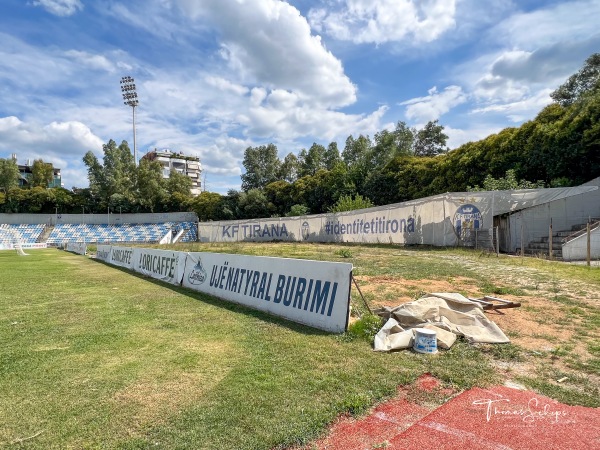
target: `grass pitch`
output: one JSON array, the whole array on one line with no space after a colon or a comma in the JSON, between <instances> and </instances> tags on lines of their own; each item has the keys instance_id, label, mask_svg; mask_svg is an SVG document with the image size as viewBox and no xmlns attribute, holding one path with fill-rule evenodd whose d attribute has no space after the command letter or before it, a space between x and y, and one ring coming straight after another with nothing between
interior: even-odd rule
<instances>
[{"instance_id":1,"label":"grass pitch","mask_svg":"<svg viewBox=\"0 0 600 450\"><path fill-rule=\"evenodd\" d=\"M20 257L14 252L0 252L0 445L21 448L203 448L266 449L304 444L318 436L341 413L360 414L378 401L394 394L397 385L410 383L426 371L459 390L501 381L507 376L497 365L534 358L534 374L514 374L521 381L563 401L598 407L598 385L592 375L599 360L596 331L586 326L587 336L579 336L589 354L575 359L566 348L534 355L520 346L473 347L461 342L435 357L405 351L392 354L373 353L368 342L351 335L334 336L197 293L165 284L79 256L56 250L31 250L29 256ZM518 295L531 295L528 289L561 277L554 265L524 268L533 274L519 284L500 285L474 268L482 259L477 253L444 251L412 251L391 247L374 247L288 244L210 246L195 244L178 250L242 253L353 262L367 292L371 277L383 276L422 281L422 291L427 291L431 280L468 276L482 291L507 289ZM586 321L598 325L598 303L577 302L558 286L554 303L580 318L582 332ZM600 292L600 272L578 267L567 277L581 289ZM561 373L572 373L572 383L556 385L552 368L555 360L562 361ZM523 268L511 260L486 258L485 262L502 269ZM353 292L354 310L359 311L362 306ZM379 294L375 288L366 295L374 300ZM578 387L587 379L586 390Z\"/></svg>"}]
</instances>

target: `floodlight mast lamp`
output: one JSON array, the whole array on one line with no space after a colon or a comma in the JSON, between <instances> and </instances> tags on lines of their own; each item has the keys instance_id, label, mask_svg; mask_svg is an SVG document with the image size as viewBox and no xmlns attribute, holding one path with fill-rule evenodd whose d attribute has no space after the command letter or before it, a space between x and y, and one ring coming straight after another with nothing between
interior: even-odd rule
<instances>
[{"instance_id":1,"label":"floodlight mast lamp","mask_svg":"<svg viewBox=\"0 0 600 450\"><path fill-rule=\"evenodd\" d=\"M134 156L134 160L137 167L138 164L136 140L135 115L135 108L139 105L139 101L137 96L136 87L133 77L126 76L122 77L120 82L124 104L132 107L133 125L133 138Z\"/></svg>"}]
</instances>

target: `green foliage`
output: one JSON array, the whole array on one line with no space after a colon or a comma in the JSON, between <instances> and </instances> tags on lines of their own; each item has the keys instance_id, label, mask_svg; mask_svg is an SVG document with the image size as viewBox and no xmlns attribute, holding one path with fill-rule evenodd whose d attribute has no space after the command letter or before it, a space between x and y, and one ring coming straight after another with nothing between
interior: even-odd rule
<instances>
[{"instance_id":1,"label":"green foliage","mask_svg":"<svg viewBox=\"0 0 600 450\"><path fill-rule=\"evenodd\" d=\"M105 204L107 204L111 195L118 193L127 196L132 195L134 189L136 168L135 161L127 143L124 141L117 147L116 143L111 139L107 144L103 145L103 164L100 163L94 154L90 151L86 153L83 159L84 164L88 167L88 175L90 188L94 196L98 198ZM138 174L138 182L146 183L146 180L141 180Z\"/></svg>"},{"instance_id":2,"label":"green foliage","mask_svg":"<svg viewBox=\"0 0 600 450\"><path fill-rule=\"evenodd\" d=\"M11 159L0 159L0 190L7 194L11 188L18 186L18 181L20 176L18 166L15 160Z\"/></svg>"},{"instance_id":3,"label":"green foliage","mask_svg":"<svg viewBox=\"0 0 600 450\"><path fill-rule=\"evenodd\" d=\"M506 190L529 189L541 188L545 187L543 181L539 180L535 183L530 182L526 180L517 180L515 170L509 169L506 173L505 177L497 179L494 178L489 174L485 177L482 189L478 186L468 188L469 191L487 191Z\"/></svg>"},{"instance_id":4,"label":"green foliage","mask_svg":"<svg viewBox=\"0 0 600 450\"><path fill-rule=\"evenodd\" d=\"M583 67L575 74L569 77L569 79L552 93L550 94L551 98L564 107L569 106L580 100L583 96L600 89L600 53L595 53L586 59Z\"/></svg>"},{"instance_id":5,"label":"green foliage","mask_svg":"<svg viewBox=\"0 0 600 450\"><path fill-rule=\"evenodd\" d=\"M296 204L291 207L289 211L286 215L288 217L302 216L310 214L307 205Z\"/></svg>"},{"instance_id":6,"label":"green foliage","mask_svg":"<svg viewBox=\"0 0 600 450\"><path fill-rule=\"evenodd\" d=\"M246 171L241 177L242 181L242 190L246 192L252 189L264 188L268 184L277 180L277 176L280 169L280 161L277 155L277 148L273 143L265 146L249 147L245 150L244 154L243 165Z\"/></svg>"},{"instance_id":7,"label":"green foliage","mask_svg":"<svg viewBox=\"0 0 600 450\"><path fill-rule=\"evenodd\" d=\"M413 152L415 156L435 156L449 151L446 145L448 137L443 131L444 127L438 123L438 119L434 121L430 121L425 125L423 129L419 130L416 134L413 146Z\"/></svg>"},{"instance_id":8,"label":"green foliage","mask_svg":"<svg viewBox=\"0 0 600 450\"><path fill-rule=\"evenodd\" d=\"M251 189L247 192L242 192L239 197L238 204L241 218L249 219L265 217L269 217L275 210L274 205L270 203L262 190L256 189Z\"/></svg>"},{"instance_id":9,"label":"green foliage","mask_svg":"<svg viewBox=\"0 0 600 450\"><path fill-rule=\"evenodd\" d=\"M159 162L142 159L137 168L137 174L135 186L135 192L134 196L142 207L146 210L154 213L158 206L164 202L167 196L167 192L165 188L165 182L162 176L162 167Z\"/></svg>"},{"instance_id":10,"label":"green foliage","mask_svg":"<svg viewBox=\"0 0 600 450\"><path fill-rule=\"evenodd\" d=\"M291 153L287 154L279 167L278 175L278 179L289 183L293 183L298 177L299 167L299 163L298 159L295 154Z\"/></svg>"},{"instance_id":11,"label":"green foliage","mask_svg":"<svg viewBox=\"0 0 600 450\"><path fill-rule=\"evenodd\" d=\"M54 177L54 171L52 163L46 163L41 159L35 159L32 168L32 186L36 187L40 187L47 188L49 184L53 181Z\"/></svg>"},{"instance_id":12,"label":"green foliage","mask_svg":"<svg viewBox=\"0 0 600 450\"><path fill-rule=\"evenodd\" d=\"M166 182L166 190L169 195L173 195L177 193L183 196L187 197L191 197L192 180L187 176L174 170L171 170L168 180Z\"/></svg>"},{"instance_id":13,"label":"green foliage","mask_svg":"<svg viewBox=\"0 0 600 450\"><path fill-rule=\"evenodd\" d=\"M200 221L208 221L218 219L220 210L222 208L223 200L221 195L217 193L203 192L192 200L191 205L192 210L197 214Z\"/></svg>"},{"instance_id":14,"label":"green foliage","mask_svg":"<svg viewBox=\"0 0 600 450\"><path fill-rule=\"evenodd\" d=\"M293 192L293 185L286 181L281 180L268 184L264 189L264 193L268 201L275 209L274 214L281 216L285 216L294 203Z\"/></svg>"},{"instance_id":15,"label":"green foliage","mask_svg":"<svg viewBox=\"0 0 600 450\"><path fill-rule=\"evenodd\" d=\"M303 149L299 154L298 163L299 165L298 176L301 177L309 175L314 176L318 171L326 168L326 164L325 157L326 151L325 147L314 142L308 151Z\"/></svg>"},{"instance_id":16,"label":"green foliage","mask_svg":"<svg viewBox=\"0 0 600 450\"><path fill-rule=\"evenodd\" d=\"M360 195L356 195L354 198L348 195L340 198L329 210L329 212L336 213L355 210L360 209L369 208L375 205L368 199L364 198Z\"/></svg>"},{"instance_id":17,"label":"green foliage","mask_svg":"<svg viewBox=\"0 0 600 450\"><path fill-rule=\"evenodd\" d=\"M340 153L336 142L331 142L328 146L323 156L325 166L326 170L332 171L338 164L342 162Z\"/></svg>"},{"instance_id":18,"label":"green foliage","mask_svg":"<svg viewBox=\"0 0 600 450\"><path fill-rule=\"evenodd\" d=\"M339 256L343 258L350 258L353 256L351 251L348 249L341 249L337 251L334 254Z\"/></svg>"},{"instance_id":19,"label":"green foliage","mask_svg":"<svg viewBox=\"0 0 600 450\"><path fill-rule=\"evenodd\" d=\"M383 320L379 316L368 314L366 314L361 318L350 325L346 333L348 338L355 339L353 338L363 339L371 343L379 330L381 329Z\"/></svg>"}]
</instances>

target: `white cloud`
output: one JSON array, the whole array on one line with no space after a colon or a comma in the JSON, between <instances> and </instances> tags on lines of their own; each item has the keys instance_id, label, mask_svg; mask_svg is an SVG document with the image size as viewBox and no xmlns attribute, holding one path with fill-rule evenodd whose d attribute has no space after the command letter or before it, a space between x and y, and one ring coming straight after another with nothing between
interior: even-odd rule
<instances>
[{"instance_id":1,"label":"white cloud","mask_svg":"<svg viewBox=\"0 0 600 450\"><path fill-rule=\"evenodd\" d=\"M455 27L456 2L452 0L343 0L335 3L341 6L335 10L326 10L322 8L315 8L309 12L309 19L311 24L317 31L325 33L339 40L351 41L355 43L373 43L378 44L408 40L417 43L434 41L446 32Z\"/></svg>"},{"instance_id":2,"label":"white cloud","mask_svg":"<svg viewBox=\"0 0 600 450\"><path fill-rule=\"evenodd\" d=\"M59 16L70 16L83 9L83 5L80 0L35 0L33 3L34 6L40 6L50 13Z\"/></svg>"},{"instance_id":3,"label":"white cloud","mask_svg":"<svg viewBox=\"0 0 600 450\"><path fill-rule=\"evenodd\" d=\"M13 116L0 118L0 150L7 151L17 148L22 149L26 152L40 151L40 149L56 155L82 155L88 150L96 149L102 146L103 142L91 132L88 126L76 121L64 122L53 122L46 125L42 125L35 123L26 123Z\"/></svg>"},{"instance_id":4,"label":"white cloud","mask_svg":"<svg viewBox=\"0 0 600 450\"><path fill-rule=\"evenodd\" d=\"M85 169L83 168L82 157L89 150L97 152L102 147L103 141L93 134L87 126L80 122L75 121L67 122L54 122L44 125L32 122L24 122L13 116L0 118L0 154L7 154L16 153L20 163L30 160L40 159L53 163L54 167L61 169L61 175L67 188L74 186L86 186L88 182Z\"/></svg>"},{"instance_id":5,"label":"white cloud","mask_svg":"<svg viewBox=\"0 0 600 450\"><path fill-rule=\"evenodd\" d=\"M534 95L515 102L503 103L497 103L492 105L474 109L471 113L474 114L479 114L500 113L506 116L513 122L517 123L528 119L532 119L537 113L551 102L550 94L553 89L542 89Z\"/></svg>"},{"instance_id":6,"label":"white cloud","mask_svg":"<svg viewBox=\"0 0 600 450\"><path fill-rule=\"evenodd\" d=\"M468 142L472 142L484 139L489 135L497 133L503 129L503 126L499 125L481 123L475 126L463 129L448 127L444 127L444 133L448 135L449 138L447 144L450 149L455 149Z\"/></svg>"},{"instance_id":7,"label":"white cloud","mask_svg":"<svg viewBox=\"0 0 600 450\"><path fill-rule=\"evenodd\" d=\"M483 40L492 50L456 67L453 75L454 79L460 80L465 89L477 103L472 106L472 114L502 116L514 123L533 118L538 111L550 102L549 93L565 81L567 77L578 70L588 56L600 48L600 34L596 25L600 19L600 0L581 0L549 4L528 12L517 12L505 18L489 30Z\"/></svg>"},{"instance_id":8,"label":"white cloud","mask_svg":"<svg viewBox=\"0 0 600 450\"><path fill-rule=\"evenodd\" d=\"M462 90L460 86L453 85L445 88L442 92L438 92L436 86L428 91L429 96L414 98L399 104L406 105L406 115L410 120L414 120L420 123L424 123L429 121L438 119L453 108L467 101L467 96Z\"/></svg>"},{"instance_id":9,"label":"white cloud","mask_svg":"<svg viewBox=\"0 0 600 450\"><path fill-rule=\"evenodd\" d=\"M113 74L116 70L115 64L103 55L93 54L86 52L73 50L65 51L65 56L70 59L76 64L95 70L102 70Z\"/></svg>"},{"instance_id":10,"label":"white cloud","mask_svg":"<svg viewBox=\"0 0 600 450\"><path fill-rule=\"evenodd\" d=\"M208 75L206 79L207 84L223 92L228 92L240 96L245 95L249 91L247 87L236 84L230 81L218 76Z\"/></svg>"},{"instance_id":11,"label":"white cloud","mask_svg":"<svg viewBox=\"0 0 600 450\"><path fill-rule=\"evenodd\" d=\"M474 95L479 99L485 101L498 102L496 101L504 102L515 101L526 97L530 91L530 85L500 76L487 73L478 81L473 91Z\"/></svg>"},{"instance_id":12,"label":"white cloud","mask_svg":"<svg viewBox=\"0 0 600 450\"><path fill-rule=\"evenodd\" d=\"M187 17L212 24L218 31L221 39L221 55L234 75L240 78L239 84L259 86L271 90L285 90L293 92L306 103L325 108L339 108L353 103L356 99L356 88L345 74L341 61L325 48L318 36L312 35L309 24L296 8L286 2L277 0L251 0L239 1L232 7L231 3L218 0L207 0L203 2L192 2L179 0L179 4Z\"/></svg>"},{"instance_id":13,"label":"white cloud","mask_svg":"<svg viewBox=\"0 0 600 450\"><path fill-rule=\"evenodd\" d=\"M566 42L581 41L586 39L597 32L600 19L600 2L596 0L581 0L577 1L548 2L547 7L542 7L532 11L514 14L489 30L489 36L494 36L508 48L533 49L551 46L559 42Z\"/></svg>"}]
</instances>

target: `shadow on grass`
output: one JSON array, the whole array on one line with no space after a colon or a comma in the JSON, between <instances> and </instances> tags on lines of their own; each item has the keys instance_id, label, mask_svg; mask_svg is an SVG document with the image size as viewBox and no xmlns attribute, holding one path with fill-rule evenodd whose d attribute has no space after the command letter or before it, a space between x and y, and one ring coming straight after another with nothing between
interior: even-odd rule
<instances>
[{"instance_id":1,"label":"shadow on grass","mask_svg":"<svg viewBox=\"0 0 600 450\"><path fill-rule=\"evenodd\" d=\"M185 296L201 301L207 304L221 308L231 312L240 313L267 322L281 326L288 329L305 335L320 336L331 335L332 333L321 330L297 323L275 315L248 307L244 305L227 300L211 296L185 287L175 285L138 273L126 268L115 266L100 260L92 259L97 263L99 263L113 269L118 270L129 275L161 287L170 289Z\"/></svg>"}]
</instances>

